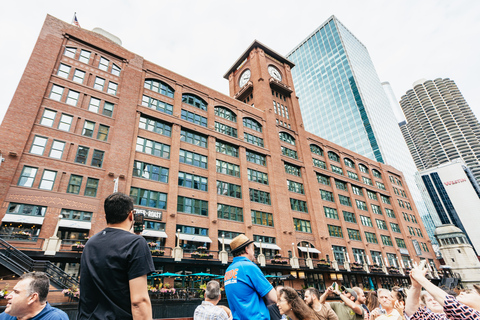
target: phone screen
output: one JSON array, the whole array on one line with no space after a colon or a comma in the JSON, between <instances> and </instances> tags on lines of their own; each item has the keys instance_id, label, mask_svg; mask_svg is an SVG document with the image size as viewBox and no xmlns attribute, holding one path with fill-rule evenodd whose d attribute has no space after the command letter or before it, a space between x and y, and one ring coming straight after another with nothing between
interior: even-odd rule
<instances>
[{"instance_id":1,"label":"phone screen","mask_svg":"<svg viewBox=\"0 0 480 320\"><path fill-rule=\"evenodd\" d=\"M144 215L140 213L134 213L134 232L136 233L141 232L143 231L144 223Z\"/></svg>"}]
</instances>

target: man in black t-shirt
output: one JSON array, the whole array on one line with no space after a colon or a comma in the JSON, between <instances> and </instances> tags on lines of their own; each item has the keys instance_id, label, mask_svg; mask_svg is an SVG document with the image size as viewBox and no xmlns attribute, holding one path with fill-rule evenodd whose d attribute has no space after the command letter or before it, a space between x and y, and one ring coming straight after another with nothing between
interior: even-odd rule
<instances>
[{"instance_id":1,"label":"man in black t-shirt","mask_svg":"<svg viewBox=\"0 0 480 320\"><path fill-rule=\"evenodd\" d=\"M114 193L106 198L104 205L107 224L106 228L92 237L86 244L81 258L80 279L80 299L77 319L152 319L152 314L151 304L147 288L147 275L155 270L149 248L144 238L131 232L133 224L133 203L130 197L121 193Z\"/></svg>"}]
</instances>

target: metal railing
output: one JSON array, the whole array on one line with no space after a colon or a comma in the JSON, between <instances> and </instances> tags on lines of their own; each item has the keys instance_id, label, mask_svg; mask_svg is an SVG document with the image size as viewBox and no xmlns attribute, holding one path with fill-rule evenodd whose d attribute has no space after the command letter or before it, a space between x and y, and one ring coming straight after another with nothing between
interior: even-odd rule
<instances>
[{"instance_id":1,"label":"metal railing","mask_svg":"<svg viewBox=\"0 0 480 320\"><path fill-rule=\"evenodd\" d=\"M73 286L78 286L78 281L70 275L59 268L49 261L43 260L35 260L31 258L24 253L8 243L5 239L0 238L0 264L7 268L19 276L27 272L38 271L45 272L54 286L61 288L69 288Z\"/></svg>"}]
</instances>

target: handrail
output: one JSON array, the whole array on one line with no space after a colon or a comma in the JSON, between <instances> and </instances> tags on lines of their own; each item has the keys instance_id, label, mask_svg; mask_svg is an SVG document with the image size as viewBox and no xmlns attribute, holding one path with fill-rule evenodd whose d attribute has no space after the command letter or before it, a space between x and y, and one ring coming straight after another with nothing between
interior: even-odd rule
<instances>
[{"instance_id":1,"label":"handrail","mask_svg":"<svg viewBox=\"0 0 480 320\"><path fill-rule=\"evenodd\" d=\"M49 261L45 260L35 260L13 246L1 238L0 239L0 263L15 273L19 276L26 272L39 271L45 272L53 283L61 288L66 289L79 284L77 280Z\"/></svg>"}]
</instances>

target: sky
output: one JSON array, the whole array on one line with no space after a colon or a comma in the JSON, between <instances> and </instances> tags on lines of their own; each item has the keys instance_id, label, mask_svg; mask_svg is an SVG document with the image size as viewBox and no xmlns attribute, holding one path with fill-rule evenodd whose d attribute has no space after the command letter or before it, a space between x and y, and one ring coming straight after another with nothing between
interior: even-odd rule
<instances>
[{"instance_id":1,"label":"sky","mask_svg":"<svg viewBox=\"0 0 480 320\"><path fill-rule=\"evenodd\" d=\"M479 88L480 60L480 1L472 0L441 1L423 0L333 0L294 1L210 0L192 1L140 0L90 1L19 0L2 3L0 15L0 60L2 64L0 74L0 122L6 112L27 63L47 14L70 23L75 12L81 27L90 30L98 26L122 39L124 48L137 54L152 62L209 87L228 95L228 81L222 77L231 66L255 39L284 56L332 15L336 16L368 49L381 81L389 81L398 100L412 87L413 82L422 79L450 78L454 80L477 117L480 118L480 92Z\"/></svg>"}]
</instances>

